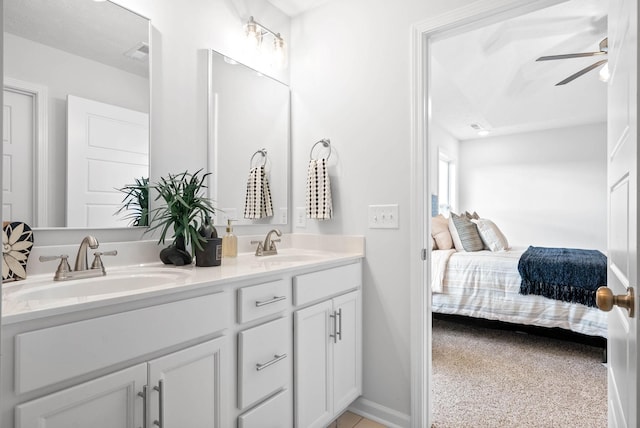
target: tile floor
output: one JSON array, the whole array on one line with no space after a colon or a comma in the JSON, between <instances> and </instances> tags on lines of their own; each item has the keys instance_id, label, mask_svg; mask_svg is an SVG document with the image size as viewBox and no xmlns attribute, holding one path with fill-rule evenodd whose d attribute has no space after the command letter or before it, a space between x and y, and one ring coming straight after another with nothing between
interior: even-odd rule
<instances>
[{"instance_id":1,"label":"tile floor","mask_svg":"<svg viewBox=\"0 0 640 428\"><path fill-rule=\"evenodd\" d=\"M367 419L348 411L341 415L338 419L329 425L328 428L387 428L381 424Z\"/></svg>"}]
</instances>

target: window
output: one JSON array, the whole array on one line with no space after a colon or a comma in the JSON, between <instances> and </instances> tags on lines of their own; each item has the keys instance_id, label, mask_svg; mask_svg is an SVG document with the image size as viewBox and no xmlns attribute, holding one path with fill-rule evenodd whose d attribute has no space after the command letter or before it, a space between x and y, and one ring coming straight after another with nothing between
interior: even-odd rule
<instances>
[{"instance_id":1,"label":"window","mask_svg":"<svg viewBox=\"0 0 640 428\"><path fill-rule=\"evenodd\" d=\"M448 156L439 150L438 177L438 213L447 216L449 215L450 211L454 209L455 205L456 196L455 192L456 188L456 181L455 164Z\"/></svg>"}]
</instances>

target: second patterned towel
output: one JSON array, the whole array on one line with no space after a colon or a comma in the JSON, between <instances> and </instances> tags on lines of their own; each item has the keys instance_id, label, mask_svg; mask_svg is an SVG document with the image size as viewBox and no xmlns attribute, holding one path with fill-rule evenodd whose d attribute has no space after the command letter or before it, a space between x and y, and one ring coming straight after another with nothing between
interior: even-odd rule
<instances>
[{"instance_id":1,"label":"second patterned towel","mask_svg":"<svg viewBox=\"0 0 640 428\"><path fill-rule=\"evenodd\" d=\"M306 212L307 218L323 220L331 219L333 216L332 202L330 181L328 171L327 160L323 158L321 159L312 159L309 164L308 171L307 189L306 196Z\"/></svg>"}]
</instances>

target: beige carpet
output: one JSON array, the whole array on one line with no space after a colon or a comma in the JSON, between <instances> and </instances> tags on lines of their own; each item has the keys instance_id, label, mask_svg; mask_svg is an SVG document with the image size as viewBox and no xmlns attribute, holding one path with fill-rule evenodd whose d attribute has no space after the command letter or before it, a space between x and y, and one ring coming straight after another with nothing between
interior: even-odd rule
<instances>
[{"instance_id":1,"label":"beige carpet","mask_svg":"<svg viewBox=\"0 0 640 428\"><path fill-rule=\"evenodd\" d=\"M607 370L602 363L602 349L586 345L514 332L476 327L470 324L433 319L433 426L440 428L508 427L565 428L607 427Z\"/></svg>"}]
</instances>

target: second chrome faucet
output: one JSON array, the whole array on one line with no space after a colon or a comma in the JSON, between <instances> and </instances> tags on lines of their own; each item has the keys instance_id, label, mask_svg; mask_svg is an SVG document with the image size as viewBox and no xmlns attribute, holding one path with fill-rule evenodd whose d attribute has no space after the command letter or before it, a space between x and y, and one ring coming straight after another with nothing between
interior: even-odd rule
<instances>
[{"instance_id":1,"label":"second chrome faucet","mask_svg":"<svg viewBox=\"0 0 640 428\"><path fill-rule=\"evenodd\" d=\"M255 255L257 256L276 255L277 253L277 249L275 243L280 241L280 239L272 239L271 236L275 233L279 238L283 233L278 229L271 229L267 234L264 241L251 241L252 244L257 244Z\"/></svg>"}]
</instances>

